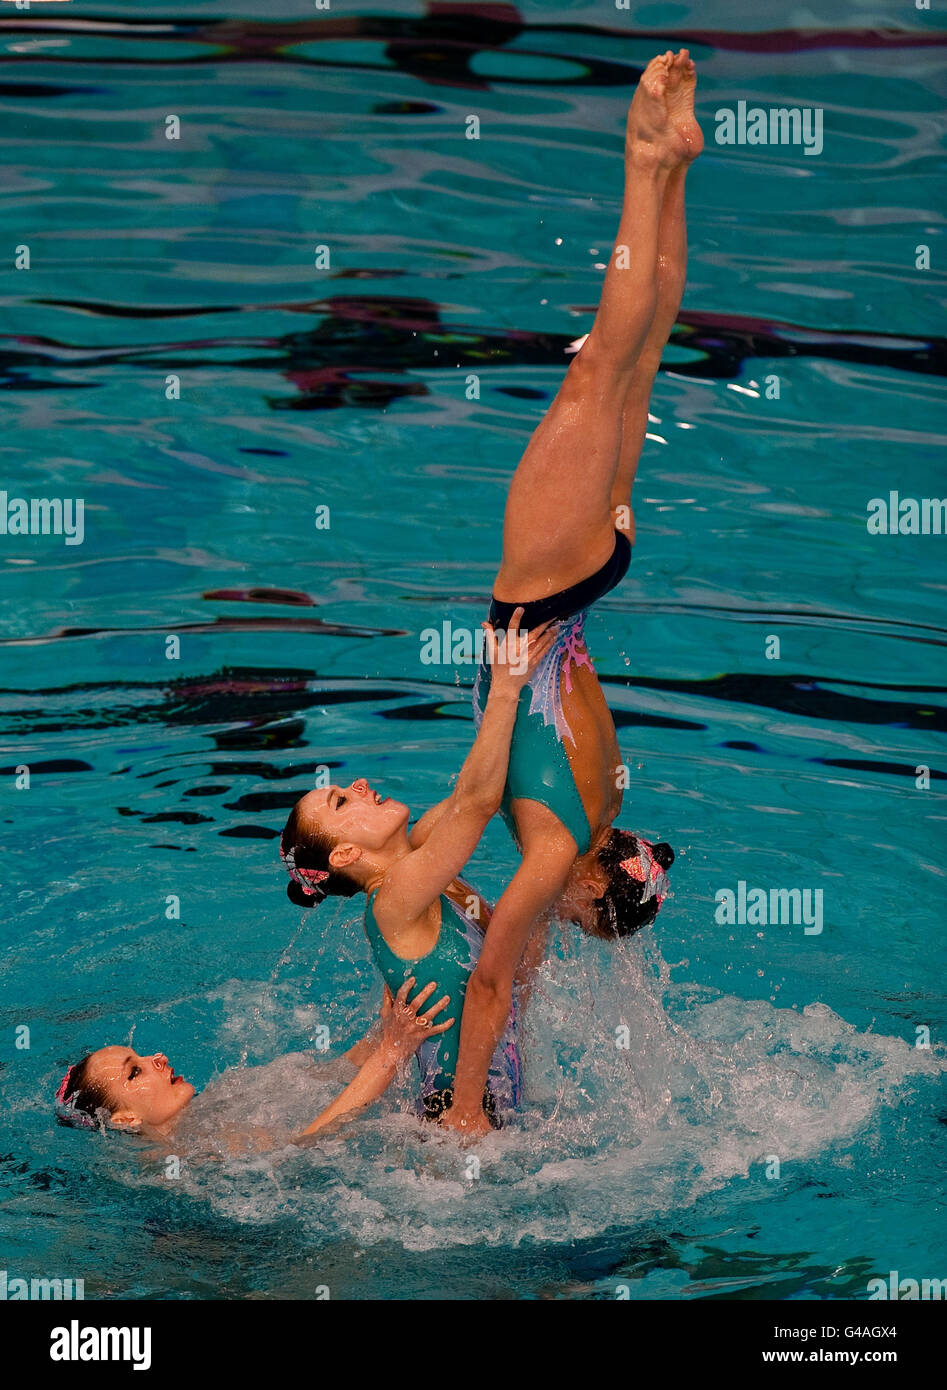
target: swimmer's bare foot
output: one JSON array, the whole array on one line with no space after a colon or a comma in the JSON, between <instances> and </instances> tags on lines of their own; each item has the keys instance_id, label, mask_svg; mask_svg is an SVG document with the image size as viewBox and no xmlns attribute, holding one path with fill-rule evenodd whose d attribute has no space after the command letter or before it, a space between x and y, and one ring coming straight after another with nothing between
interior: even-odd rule
<instances>
[{"instance_id":1,"label":"swimmer's bare foot","mask_svg":"<svg viewBox=\"0 0 947 1390\"><path fill-rule=\"evenodd\" d=\"M628 113L626 128L626 154L638 150L660 156L660 144L667 134L669 123L665 100L665 93L672 54L670 50L650 60L641 76Z\"/></svg>"},{"instance_id":2,"label":"swimmer's bare foot","mask_svg":"<svg viewBox=\"0 0 947 1390\"><path fill-rule=\"evenodd\" d=\"M702 149L703 138L693 112L693 97L696 84L696 70L686 49L674 54L669 50L650 61L642 75L629 111L626 130L626 156L635 162L670 169L691 161Z\"/></svg>"},{"instance_id":3,"label":"swimmer's bare foot","mask_svg":"<svg viewBox=\"0 0 947 1390\"><path fill-rule=\"evenodd\" d=\"M690 163L703 149L704 139L694 112L694 98L697 80L696 69L687 49L682 49L674 57L670 66L666 91L666 102L670 119L684 144L685 150L681 162Z\"/></svg>"}]
</instances>

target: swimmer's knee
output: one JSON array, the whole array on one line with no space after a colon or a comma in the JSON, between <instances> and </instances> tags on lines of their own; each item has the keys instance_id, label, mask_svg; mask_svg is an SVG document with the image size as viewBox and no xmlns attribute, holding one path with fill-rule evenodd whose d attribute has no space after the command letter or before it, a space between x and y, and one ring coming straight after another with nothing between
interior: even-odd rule
<instances>
[{"instance_id":1,"label":"swimmer's knee","mask_svg":"<svg viewBox=\"0 0 947 1390\"><path fill-rule=\"evenodd\" d=\"M623 341L613 345L597 337L593 328L580 350L574 358L569 370L568 377L575 371L577 378L590 380L599 392L606 390L612 385L622 392L626 391L635 368L638 354L629 352L628 344Z\"/></svg>"}]
</instances>

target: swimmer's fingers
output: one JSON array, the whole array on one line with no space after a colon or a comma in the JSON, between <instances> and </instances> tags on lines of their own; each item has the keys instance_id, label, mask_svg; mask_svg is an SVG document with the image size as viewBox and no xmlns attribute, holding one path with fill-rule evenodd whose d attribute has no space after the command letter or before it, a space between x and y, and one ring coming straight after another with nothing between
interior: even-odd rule
<instances>
[{"instance_id":1,"label":"swimmer's fingers","mask_svg":"<svg viewBox=\"0 0 947 1390\"><path fill-rule=\"evenodd\" d=\"M436 982L431 981L418 992L411 1000L407 1002L406 1006L412 1013L417 1014L424 1003L436 988Z\"/></svg>"},{"instance_id":2,"label":"swimmer's fingers","mask_svg":"<svg viewBox=\"0 0 947 1390\"><path fill-rule=\"evenodd\" d=\"M455 1023L455 1018L450 1018L442 1023L434 1026L427 1030L428 1035L436 1035L448 1031Z\"/></svg>"},{"instance_id":3,"label":"swimmer's fingers","mask_svg":"<svg viewBox=\"0 0 947 1390\"><path fill-rule=\"evenodd\" d=\"M450 1001L449 995L445 995L422 1014L420 1014L413 1020L414 1030L417 1035L415 1042L415 1047L433 1034L446 1031L452 1024L453 1020L432 1026L431 1020L434 1016L442 1011Z\"/></svg>"},{"instance_id":4,"label":"swimmer's fingers","mask_svg":"<svg viewBox=\"0 0 947 1390\"><path fill-rule=\"evenodd\" d=\"M521 627L524 609L521 604L513 612L502 636L497 637L495 630L489 621L483 624L488 633L491 649L491 660L494 666L505 667L513 674L517 674L520 664L520 653L528 635Z\"/></svg>"},{"instance_id":5,"label":"swimmer's fingers","mask_svg":"<svg viewBox=\"0 0 947 1390\"><path fill-rule=\"evenodd\" d=\"M412 976L407 978L397 991L394 1000L399 1006L405 1006L408 994L411 988L416 982L415 977Z\"/></svg>"},{"instance_id":6,"label":"swimmer's fingers","mask_svg":"<svg viewBox=\"0 0 947 1390\"><path fill-rule=\"evenodd\" d=\"M555 642L558 629L558 625L554 623L543 623L528 632L513 633L512 628L507 637L507 659L512 675L521 683L525 682L543 661Z\"/></svg>"},{"instance_id":7,"label":"swimmer's fingers","mask_svg":"<svg viewBox=\"0 0 947 1390\"><path fill-rule=\"evenodd\" d=\"M403 1059L415 1052L432 1035L445 1032L453 1024L454 1018L446 1023L432 1023L432 1019L443 1011L450 1001L449 996L444 996L423 1013L414 1012L420 1001L428 998L435 986L432 982L420 992L414 1001L407 1003L393 1014L392 1019L387 1028L386 1045L397 1058Z\"/></svg>"},{"instance_id":8,"label":"swimmer's fingers","mask_svg":"<svg viewBox=\"0 0 947 1390\"><path fill-rule=\"evenodd\" d=\"M410 1055L434 1032L445 1031L438 1025L435 1029L431 1024L431 1017L440 1013L450 1000L446 995L423 1014L419 1011L436 987L436 982L429 982L409 1001L407 997L409 989L417 982L411 976L399 989L396 997L396 1004L385 1024L383 1047L396 1057L403 1059Z\"/></svg>"},{"instance_id":9,"label":"swimmer's fingers","mask_svg":"<svg viewBox=\"0 0 947 1390\"><path fill-rule=\"evenodd\" d=\"M495 666L497 662L498 648L498 641L494 627L487 619L481 625L485 633L484 650L484 658L491 667Z\"/></svg>"},{"instance_id":10,"label":"swimmer's fingers","mask_svg":"<svg viewBox=\"0 0 947 1390\"><path fill-rule=\"evenodd\" d=\"M525 660L529 635L521 626L524 610L521 604L512 612L504 637L502 646L497 655L497 660L505 665L510 675L519 679L524 678L527 670Z\"/></svg>"},{"instance_id":11,"label":"swimmer's fingers","mask_svg":"<svg viewBox=\"0 0 947 1390\"><path fill-rule=\"evenodd\" d=\"M445 995L434 1004L424 1010L424 1017L429 1020L439 1013L447 1006L450 1001L450 995Z\"/></svg>"},{"instance_id":12,"label":"swimmer's fingers","mask_svg":"<svg viewBox=\"0 0 947 1390\"><path fill-rule=\"evenodd\" d=\"M557 624L550 622L538 626L529 633L526 646L527 668L531 673L546 655L555 642L557 633Z\"/></svg>"}]
</instances>

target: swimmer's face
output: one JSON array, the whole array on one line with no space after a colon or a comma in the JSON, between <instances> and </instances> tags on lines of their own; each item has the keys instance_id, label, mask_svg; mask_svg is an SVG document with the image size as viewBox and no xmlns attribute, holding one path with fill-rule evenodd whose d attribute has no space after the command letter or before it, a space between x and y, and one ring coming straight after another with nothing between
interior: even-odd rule
<instances>
[{"instance_id":1,"label":"swimmer's face","mask_svg":"<svg viewBox=\"0 0 947 1390\"><path fill-rule=\"evenodd\" d=\"M346 787L335 785L314 790L302 798L298 809L304 826L311 822L327 835L336 846L333 855L347 845L353 845L362 850L375 851L384 847L391 837L406 827L410 816L409 808L400 802L384 797L363 778L359 778Z\"/></svg>"},{"instance_id":2,"label":"swimmer's face","mask_svg":"<svg viewBox=\"0 0 947 1390\"><path fill-rule=\"evenodd\" d=\"M136 1129L146 1126L156 1127L166 1123L181 1111L195 1094L195 1086L175 1074L164 1054L141 1056L129 1047L108 1046L92 1054L87 1073L88 1079L99 1086L107 1097L112 1112L111 1122L115 1127Z\"/></svg>"}]
</instances>

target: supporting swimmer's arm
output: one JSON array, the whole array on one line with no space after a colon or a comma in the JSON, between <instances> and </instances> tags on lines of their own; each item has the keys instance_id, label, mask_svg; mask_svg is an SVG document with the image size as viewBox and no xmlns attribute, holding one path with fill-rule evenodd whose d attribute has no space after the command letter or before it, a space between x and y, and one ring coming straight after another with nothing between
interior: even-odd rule
<instances>
[{"instance_id":1,"label":"supporting swimmer's arm","mask_svg":"<svg viewBox=\"0 0 947 1390\"><path fill-rule=\"evenodd\" d=\"M555 639L549 625L534 629L528 637L517 630L522 608L513 614L502 661L498 649L498 640L489 625L484 623L493 670L490 689L478 735L461 769L452 794L421 845L392 868L378 894L374 909L380 924L386 915L400 923L417 919L462 870L477 845L487 824L501 806L520 691Z\"/></svg>"},{"instance_id":2,"label":"supporting swimmer's arm","mask_svg":"<svg viewBox=\"0 0 947 1390\"><path fill-rule=\"evenodd\" d=\"M400 1068L426 1039L446 1031L453 1025L454 1018L432 1025L429 1021L446 1007L450 997L446 996L421 1012L422 1007L435 989L435 982L428 983L409 1003L406 996L415 983L413 976L402 985L387 1018L381 1041L361 1067L357 1075L340 1094L293 1142L299 1143L338 1120L353 1118L354 1113L380 1098L392 1081ZM423 1017L428 1023L423 1026L418 1020Z\"/></svg>"},{"instance_id":3,"label":"supporting swimmer's arm","mask_svg":"<svg viewBox=\"0 0 947 1390\"><path fill-rule=\"evenodd\" d=\"M332 1103L310 1124L294 1142L298 1143L342 1118L352 1118L354 1113L380 1098L394 1078L404 1057L381 1044L362 1065L357 1075Z\"/></svg>"},{"instance_id":4,"label":"supporting swimmer's arm","mask_svg":"<svg viewBox=\"0 0 947 1390\"><path fill-rule=\"evenodd\" d=\"M379 1036L390 1013L393 1003L393 998L387 984L385 984L382 1002L378 1018L372 1024L363 1038L346 1051L343 1055L347 1060L357 1067L361 1067L369 1058L377 1048L379 1041Z\"/></svg>"},{"instance_id":5,"label":"supporting swimmer's arm","mask_svg":"<svg viewBox=\"0 0 947 1390\"><path fill-rule=\"evenodd\" d=\"M443 1126L476 1136L490 1129L481 1105L492 1056L508 1020L516 971L538 918L558 899L569 875L575 855L575 842L567 834L548 840L541 850L527 854L494 910L478 963L470 978L465 997L453 1105L440 1119Z\"/></svg>"},{"instance_id":6,"label":"supporting swimmer's arm","mask_svg":"<svg viewBox=\"0 0 947 1390\"><path fill-rule=\"evenodd\" d=\"M548 935L552 913L547 911L539 916L529 937L514 978L514 992L518 1011L522 1019L530 1003L534 978L537 970L546 956Z\"/></svg>"},{"instance_id":7,"label":"supporting swimmer's arm","mask_svg":"<svg viewBox=\"0 0 947 1390\"><path fill-rule=\"evenodd\" d=\"M450 798L445 798L423 814L409 832L408 837L411 848L416 849L426 842L435 826L442 816L450 803Z\"/></svg>"}]
</instances>

